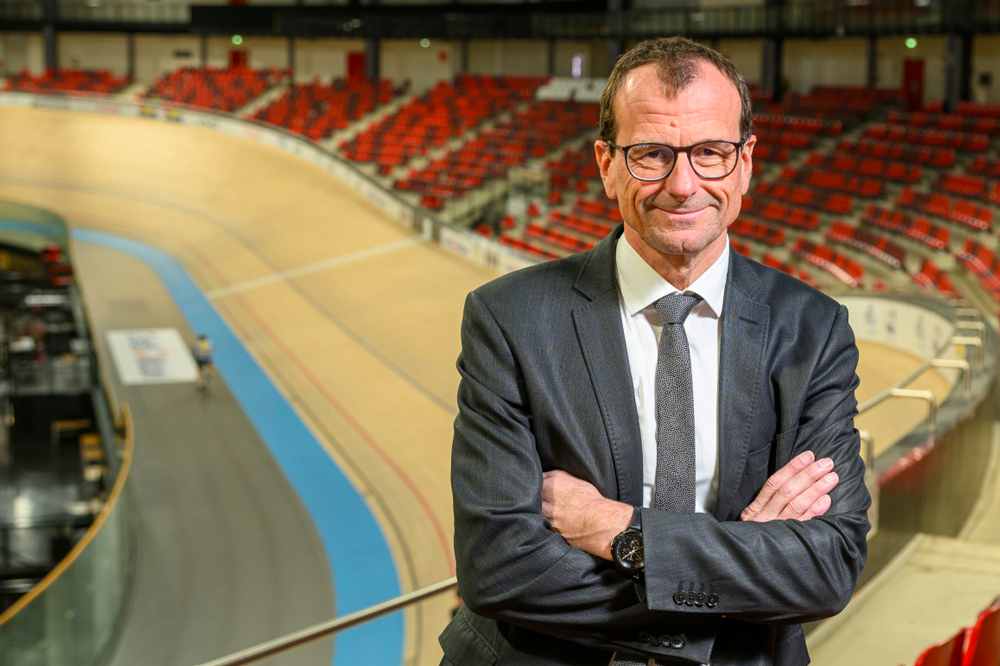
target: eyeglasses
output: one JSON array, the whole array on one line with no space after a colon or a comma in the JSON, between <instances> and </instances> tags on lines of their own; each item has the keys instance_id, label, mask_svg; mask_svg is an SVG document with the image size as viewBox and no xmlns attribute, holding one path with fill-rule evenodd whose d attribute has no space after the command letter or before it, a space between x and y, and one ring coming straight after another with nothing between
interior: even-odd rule
<instances>
[{"instance_id":1,"label":"eyeglasses","mask_svg":"<svg viewBox=\"0 0 1000 666\"><path fill-rule=\"evenodd\" d=\"M687 146L677 147L654 143L642 143L625 146L619 146L609 141L605 141L611 148L621 150L625 156L626 166L631 175L640 181L651 182L662 180L668 177L676 164L678 154L684 152L688 154L692 169L696 175L705 180L717 180L725 178L734 171L741 151L747 139L737 142L720 140L706 141Z\"/></svg>"}]
</instances>

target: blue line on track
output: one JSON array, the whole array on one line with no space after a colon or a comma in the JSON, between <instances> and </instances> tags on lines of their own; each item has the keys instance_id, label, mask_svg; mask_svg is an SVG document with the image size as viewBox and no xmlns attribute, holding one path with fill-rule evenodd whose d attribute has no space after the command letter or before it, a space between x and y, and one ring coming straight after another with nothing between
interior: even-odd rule
<instances>
[{"instance_id":1,"label":"blue line on track","mask_svg":"<svg viewBox=\"0 0 1000 666\"><path fill-rule=\"evenodd\" d=\"M119 250L149 265L164 283L193 331L206 334L213 342L216 367L259 434L305 504L324 544L334 580L337 613L339 617L400 595L398 575L387 542L374 517L361 496L239 340L178 261L159 249L124 237L82 229L72 229L72 239ZM400 612L337 634L333 663L346 666L356 664L393 666L403 663L403 616Z\"/></svg>"}]
</instances>

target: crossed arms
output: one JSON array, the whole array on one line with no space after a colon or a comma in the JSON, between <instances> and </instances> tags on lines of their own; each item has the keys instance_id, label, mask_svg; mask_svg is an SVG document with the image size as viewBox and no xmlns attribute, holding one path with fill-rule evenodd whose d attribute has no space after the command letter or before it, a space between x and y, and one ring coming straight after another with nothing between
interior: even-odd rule
<instances>
[{"instance_id":1,"label":"crossed arms","mask_svg":"<svg viewBox=\"0 0 1000 666\"><path fill-rule=\"evenodd\" d=\"M652 625L677 628L689 637L689 647L678 655L705 664L722 615L760 623L796 623L830 615L842 609L853 591L865 557L867 494L853 426L856 350L843 307L827 321L829 336L810 357L796 360L813 366L800 382L784 387L784 402L796 400L796 427L781 433L793 457L765 486L762 478L739 521L720 521L708 514L684 514L642 509L646 558L646 599L640 600L633 582L607 563L610 539L628 524L633 507L616 501L615 462L601 433L604 429L592 388L577 386L565 378L587 376L577 353L549 341L572 335L572 329L539 334L547 324L523 331L502 312L498 318L476 292L467 301L459 368L462 375L452 465L456 518L456 549L462 598L473 613L586 645L612 650L625 647L646 654L666 654L636 640L637 632ZM712 585L720 598L716 608L677 606L671 599L676 589Z\"/></svg>"}]
</instances>

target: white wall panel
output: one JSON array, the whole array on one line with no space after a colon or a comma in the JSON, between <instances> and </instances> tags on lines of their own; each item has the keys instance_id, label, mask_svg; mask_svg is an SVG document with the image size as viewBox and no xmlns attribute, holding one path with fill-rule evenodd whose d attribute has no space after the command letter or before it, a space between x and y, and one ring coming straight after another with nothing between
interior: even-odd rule
<instances>
[{"instance_id":1,"label":"white wall panel","mask_svg":"<svg viewBox=\"0 0 1000 666\"><path fill-rule=\"evenodd\" d=\"M431 88L438 81L451 79L458 71L460 66L460 51L457 43L431 39L428 48L422 47L418 40L384 40L381 44L381 71L383 77L391 78L396 83L407 79L411 81L411 92L419 92Z\"/></svg>"},{"instance_id":2,"label":"white wall panel","mask_svg":"<svg viewBox=\"0 0 1000 666\"><path fill-rule=\"evenodd\" d=\"M135 80L144 83L151 83L158 77L182 67L200 67L200 45L198 37L183 35L136 35L136 61Z\"/></svg>"},{"instance_id":3,"label":"white wall panel","mask_svg":"<svg viewBox=\"0 0 1000 666\"><path fill-rule=\"evenodd\" d=\"M62 33L58 36L58 59L60 67L91 70L99 69L110 70L113 74L121 76L127 74L127 38L120 34Z\"/></svg>"}]
</instances>

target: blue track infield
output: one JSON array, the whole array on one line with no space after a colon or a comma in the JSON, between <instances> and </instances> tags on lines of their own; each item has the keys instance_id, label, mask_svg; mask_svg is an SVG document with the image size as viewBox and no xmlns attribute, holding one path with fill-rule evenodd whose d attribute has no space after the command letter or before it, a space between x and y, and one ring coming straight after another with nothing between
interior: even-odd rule
<instances>
[{"instance_id":1,"label":"blue track infield","mask_svg":"<svg viewBox=\"0 0 1000 666\"><path fill-rule=\"evenodd\" d=\"M72 229L73 240L104 246L127 254L147 264L156 272L194 332L206 334L213 343L215 365L246 415L305 504L324 545L334 581L334 599L339 617L400 595L398 575L386 539L367 505L320 443L242 344L178 261L159 249L124 237L88 230ZM402 612L347 630L336 637L333 664L348 665L396 666L402 664L404 631ZM261 643L273 637L261 637Z\"/></svg>"}]
</instances>

